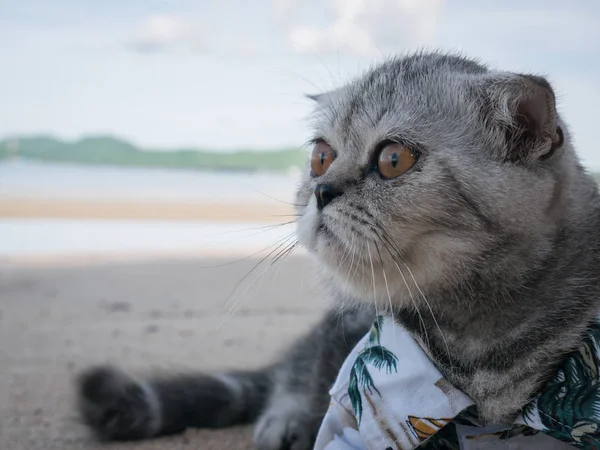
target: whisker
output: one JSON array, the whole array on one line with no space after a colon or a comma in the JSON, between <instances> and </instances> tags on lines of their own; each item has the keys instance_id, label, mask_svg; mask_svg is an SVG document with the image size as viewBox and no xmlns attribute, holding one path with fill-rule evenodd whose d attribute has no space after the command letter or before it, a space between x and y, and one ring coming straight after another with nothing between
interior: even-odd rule
<instances>
[{"instance_id":1,"label":"whisker","mask_svg":"<svg viewBox=\"0 0 600 450\"><path fill-rule=\"evenodd\" d=\"M357 260L355 267L354 265L354 270L350 276L350 278L352 278L357 275L355 274L358 272L359 264ZM360 251L361 248L361 241L357 241L358 247ZM354 259L356 252L357 251L353 252L353 257L352 262L354 262Z\"/></svg>"},{"instance_id":2,"label":"whisker","mask_svg":"<svg viewBox=\"0 0 600 450\"><path fill-rule=\"evenodd\" d=\"M256 192L274 201L285 204L297 207L305 207L308 205L306 204L299 204L278 199L260 191L255 189L254 192Z\"/></svg>"},{"instance_id":3,"label":"whisker","mask_svg":"<svg viewBox=\"0 0 600 450\"><path fill-rule=\"evenodd\" d=\"M270 263L267 268L270 269L274 266L276 266L273 275L273 279L277 279L281 268L281 262L287 258L294 250L299 244L297 240L295 240L290 243L286 245L286 247L282 250L275 256L272 258Z\"/></svg>"},{"instance_id":4,"label":"whisker","mask_svg":"<svg viewBox=\"0 0 600 450\"><path fill-rule=\"evenodd\" d=\"M373 285L373 290L374 296L373 300L375 308L375 313L378 317L377 302L376 288L375 281L375 276L373 262L369 244L369 243L368 239L366 242L368 251L371 268Z\"/></svg>"},{"instance_id":5,"label":"whisker","mask_svg":"<svg viewBox=\"0 0 600 450\"><path fill-rule=\"evenodd\" d=\"M287 259L300 245L298 241L297 243L296 241L290 249L290 250L286 252L282 259L283 260Z\"/></svg>"},{"instance_id":6,"label":"whisker","mask_svg":"<svg viewBox=\"0 0 600 450\"><path fill-rule=\"evenodd\" d=\"M423 332L425 336L425 339L427 346L430 346L430 341L426 324L420 311L412 291L404 274L393 255L389 248L383 246L387 250L399 272L402 279L409 293L409 296L419 319L420 325ZM381 241L385 240L388 244L396 253L402 262L404 262L397 248L385 234L382 227L381 228L383 235L378 237L383 240Z\"/></svg>"},{"instance_id":7,"label":"whisker","mask_svg":"<svg viewBox=\"0 0 600 450\"><path fill-rule=\"evenodd\" d=\"M354 265L356 250L356 246L354 234L352 234L351 237L350 253L351 257L350 265L348 270L348 274L349 276L351 272Z\"/></svg>"},{"instance_id":8,"label":"whisker","mask_svg":"<svg viewBox=\"0 0 600 450\"><path fill-rule=\"evenodd\" d=\"M386 289L390 308L390 315L394 316L392 315L394 310L389 289L387 278L385 271L384 264L379 247L376 241L375 240L375 245L380 261ZM392 341L396 343L395 336L395 328L394 326L392 333Z\"/></svg>"},{"instance_id":9,"label":"whisker","mask_svg":"<svg viewBox=\"0 0 600 450\"><path fill-rule=\"evenodd\" d=\"M250 254L246 256L224 263L214 265L200 266L200 268L205 269L217 268L224 267L238 263L249 259L267 250L277 244L278 240L277 242ZM265 228L258 232L247 235L227 242L232 243L243 239L248 237L252 237L266 232L278 227L288 225L297 221L292 221L266 227L259 227L254 229L258 229Z\"/></svg>"},{"instance_id":10,"label":"whisker","mask_svg":"<svg viewBox=\"0 0 600 450\"><path fill-rule=\"evenodd\" d=\"M346 261L350 256L351 252L351 248L349 248L346 246L344 246L344 252L342 257L339 263L339 266L342 267Z\"/></svg>"},{"instance_id":11,"label":"whisker","mask_svg":"<svg viewBox=\"0 0 600 450\"><path fill-rule=\"evenodd\" d=\"M289 221L285 222L257 227L252 227L236 230L232 230L220 233L218 234L221 235L244 232L249 231L263 230L267 230L287 225L297 222L297 218ZM272 215L271 217L298 217L302 215ZM250 235L253 236L255 235Z\"/></svg>"},{"instance_id":12,"label":"whisker","mask_svg":"<svg viewBox=\"0 0 600 450\"><path fill-rule=\"evenodd\" d=\"M232 296L243 281L265 261L271 255L279 250L281 252L281 246L286 246L283 250L287 250L289 240L293 238L295 233L291 233L287 237L282 239L285 242L277 241L281 242L277 247L257 263L236 285L229 296L224 306L225 309ZM262 271L255 276L247 285L239 297L239 300L243 299L250 288L262 279L271 266L272 264L266 266L262 266ZM226 316L214 329L218 329L226 322L227 318L235 314L239 309L240 301L236 300L231 303ZM297 243L296 241L293 245Z\"/></svg>"},{"instance_id":13,"label":"whisker","mask_svg":"<svg viewBox=\"0 0 600 450\"><path fill-rule=\"evenodd\" d=\"M223 325L228 318L236 314L242 306L242 302L246 297L247 292L256 285L261 283L265 275L270 268L270 265L260 267L260 272L256 273L240 294L232 303L223 321L219 325L219 327ZM256 286L257 288L260 286Z\"/></svg>"},{"instance_id":14,"label":"whisker","mask_svg":"<svg viewBox=\"0 0 600 450\"><path fill-rule=\"evenodd\" d=\"M390 310L390 314L394 315L393 314L394 309L393 306L389 289L389 284L388 286L387 278L384 267L382 256L376 241L375 240L374 244L376 248L379 259L381 263L384 280L387 293L389 302Z\"/></svg>"},{"instance_id":15,"label":"whisker","mask_svg":"<svg viewBox=\"0 0 600 450\"><path fill-rule=\"evenodd\" d=\"M273 254L280 250L282 246L286 245L294 236L296 232L294 232L281 239L275 242L274 244L266 248L268 249L275 246L276 247L272 250L250 269L236 284L227 298L224 306L227 306L232 297L238 288L258 267Z\"/></svg>"},{"instance_id":16,"label":"whisker","mask_svg":"<svg viewBox=\"0 0 600 450\"><path fill-rule=\"evenodd\" d=\"M299 243L297 241L290 244L282 251L272 259L270 265L274 265L278 261L281 259L285 259L296 247Z\"/></svg>"},{"instance_id":17,"label":"whisker","mask_svg":"<svg viewBox=\"0 0 600 450\"><path fill-rule=\"evenodd\" d=\"M446 339L442 331L434 314L433 310L431 306L417 282L412 272L407 264L403 261L404 265L408 271L414 283L426 304L429 310L433 320L437 328L444 343L449 360L450 367L450 371L453 371L452 359L449 347Z\"/></svg>"}]
</instances>

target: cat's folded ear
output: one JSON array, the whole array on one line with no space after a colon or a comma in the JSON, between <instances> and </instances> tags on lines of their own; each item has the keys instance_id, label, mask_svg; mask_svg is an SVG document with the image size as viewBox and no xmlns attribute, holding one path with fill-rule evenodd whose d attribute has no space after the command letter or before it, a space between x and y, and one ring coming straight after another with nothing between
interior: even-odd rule
<instances>
[{"instance_id":1,"label":"cat's folded ear","mask_svg":"<svg viewBox=\"0 0 600 450\"><path fill-rule=\"evenodd\" d=\"M559 125L554 92L547 80L539 76L503 73L489 76L484 85L486 101L485 113L492 124L502 130L506 143L506 161L523 162L550 158L556 149L561 147L563 143L563 133Z\"/></svg>"}]
</instances>

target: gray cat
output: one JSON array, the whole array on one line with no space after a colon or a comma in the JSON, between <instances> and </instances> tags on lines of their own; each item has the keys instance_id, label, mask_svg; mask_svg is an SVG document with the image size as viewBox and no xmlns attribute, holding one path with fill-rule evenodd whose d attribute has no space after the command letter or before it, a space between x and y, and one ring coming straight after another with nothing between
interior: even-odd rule
<instances>
[{"instance_id":1,"label":"gray cat","mask_svg":"<svg viewBox=\"0 0 600 450\"><path fill-rule=\"evenodd\" d=\"M509 422L532 397L568 352L574 350L600 303L600 205L596 184L580 166L567 129L556 110L554 92L542 77L494 71L465 58L437 53L422 53L387 61L353 82L335 91L316 96L313 155L298 193L299 214L298 238L319 263L322 286L338 304L309 335L302 338L277 362L259 371L136 380L112 367L92 368L81 376L79 384L80 409L85 420L100 437L110 440L139 439L181 431L188 427L221 427L256 421L255 444L261 450L310 449L329 401L327 392L348 352L369 329L375 310L389 314L410 331L447 379L474 399L482 422Z\"/></svg>"}]
</instances>

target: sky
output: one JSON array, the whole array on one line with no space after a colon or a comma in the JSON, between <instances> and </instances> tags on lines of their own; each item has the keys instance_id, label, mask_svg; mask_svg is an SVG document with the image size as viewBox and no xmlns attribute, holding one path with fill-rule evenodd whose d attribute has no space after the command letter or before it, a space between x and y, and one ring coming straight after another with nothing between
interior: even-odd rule
<instances>
[{"instance_id":1,"label":"sky","mask_svg":"<svg viewBox=\"0 0 600 450\"><path fill-rule=\"evenodd\" d=\"M596 135L600 102L600 2L596 0L561 1L547 0L484 2L473 0L178 0L93 0L0 0L0 138L26 134L50 134L71 140L87 135L112 134L148 148L193 147L215 149L296 147L309 138L308 119L312 106L303 94L321 92L343 84L389 55L427 47L461 52L490 64L493 68L546 75L556 89L559 109L575 136L576 146L586 166L600 170L600 153Z\"/></svg>"}]
</instances>

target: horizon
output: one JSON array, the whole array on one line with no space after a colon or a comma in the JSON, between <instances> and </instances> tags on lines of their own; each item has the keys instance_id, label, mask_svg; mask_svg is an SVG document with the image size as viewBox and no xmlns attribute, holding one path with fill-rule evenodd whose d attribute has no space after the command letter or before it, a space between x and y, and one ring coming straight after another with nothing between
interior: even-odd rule
<instances>
[{"instance_id":1,"label":"horizon","mask_svg":"<svg viewBox=\"0 0 600 450\"><path fill-rule=\"evenodd\" d=\"M442 0L364 0L340 1L258 0L254 3L235 5L236 13L216 0L199 3L177 0L165 5L134 0L124 5L113 0L100 4L90 1L58 0L51 5L39 0L0 4L0 54L12 63L3 71L0 83L2 138L17 135L51 135L70 142L91 135L112 135L145 149L208 148L222 153L242 149L263 150L301 147L309 136L307 120L313 104L303 95L325 91L346 82L389 55L433 48L457 51L500 69L546 75L557 91L559 110L574 135L574 145L586 166L600 169L600 155L595 150L595 107L600 101L600 2L586 0L567 6L564 2L535 0L524 5L515 0L494 5L465 0L450 3Z\"/></svg>"},{"instance_id":2,"label":"horizon","mask_svg":"<svg viewBox=\"0 0 600 450\"><path fill-rule=\"evenodd\" d=\"M242 147L213 149L208 147L149 147L141 146L137 143L115 135L106 134L102 135L96 135L92 134L79 136L73 139L65 139L55 135L43 134L30 134L32 135L10 136L4 138L0 137L0 144L23 139L52 139L62 143L71 144L76 144L86 140L101 139L109 139L133 146L137 151L152 153L173 153L183 151L191 151L200 153L213 154L217 155L223 153L273 153L289 151L307 151L304 144L302 145L285 147L253 148L248 146ZM588 164L584 161L584 165L593 175L600 174L600 162L596 166ZM44 161L44 163L53 164L60 164L60 161ZM180 170L183 168L163 167L168 170ZM0 159L0 165L4 160ZM84 165L87 163L79 163Z\"/></svg>"},{"instance_id":3,"label":"horizon","mask_svg":"<svg viewBox=\"0 0 600 450\"><path fill-rule=\"evenodd\" d=\"M0 144L27 139L51 139L62 143L73 144L88 140L103 139L109 139L131 145L140 151L157 152L165 151L166 152L173 152L185 150L220 153L223 152L229 153L242 152L273 152L291 150L302 150L306 148L304 143L295 146L261 147L253 147L247 146L223 148L215 148L195 146L171 146L167 147L147 146L141 145L136 141L114 134L93 134L95 133L85 134L71 138L66 138L56 135L44 133L33 133L29 134L0 136Z\"/></svg>"}]
</instances>

